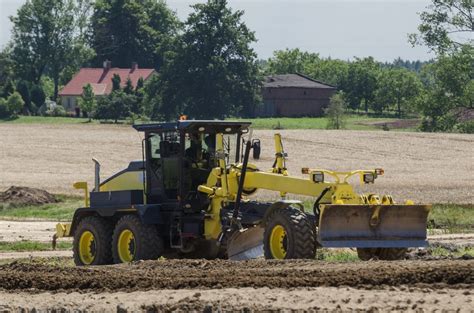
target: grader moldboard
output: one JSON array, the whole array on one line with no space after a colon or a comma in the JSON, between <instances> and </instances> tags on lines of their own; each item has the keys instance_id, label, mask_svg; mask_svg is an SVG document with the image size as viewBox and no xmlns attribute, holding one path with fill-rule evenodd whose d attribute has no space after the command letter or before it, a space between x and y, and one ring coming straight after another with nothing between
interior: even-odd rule
<instances>
[{"instance_id":1,"label":"grader moldboard","mask_svg":"<svg viewBox=\"0 0 474 313\"><path fill-rule=\"evenodd\" d=\"M377 177L383 174L383 169L338 172L320 169L303 168L302 172L307 178L290 176L285 165L286 156L280 134L275 134L275 161L271 170L263 171L248 162L251 149L257 145L251 139L250 122L181 120L176 122L137 125L133 126L138 132L144 132L142 147L143 160L131 162L127 168L100 182L100 164L95 160L95 185L90 194L86 182L75 183L74 187L85 191L85 207L75 210L72 224L57 224L56 237L73 236L74 261L78 265L96 265L127 262L165 257L192 258L226 258L237 260L262 257L269 259L291 259L314 258L318 247L355 247L362 260L373 258L390 260L403 258L407 248L425 246L427 217L430 209L429 205L415 205L410 201L396 205L390 195L357 194L347 179L358 175L362 184L372 184ZM260 188L280 192L281 199L274 202L260 202L247 199ZM306 213L301 202L288 200L287 193L315 197L312 212Z\"/></svg>"}]
</instances>

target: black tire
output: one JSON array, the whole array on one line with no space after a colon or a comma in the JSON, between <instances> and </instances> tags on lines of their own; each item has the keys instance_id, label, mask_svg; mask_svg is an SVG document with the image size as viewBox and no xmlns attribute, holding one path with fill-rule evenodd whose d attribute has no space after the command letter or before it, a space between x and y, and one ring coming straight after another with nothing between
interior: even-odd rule
<instances>
[{"instance_id":1,"label":"black tire","mask_svg":"<svg viewBox=\"0 0 474 313\"><path fill-rule=\"evenodd\" d=\"M118 250L118 243L120 234L125 230L129 230L133 233L134 239L134 252L132 261L141 260L156 260L163 254L163 243L162 239L159 235L156 225L148 225L141 223L140 219L135 215L124 215L117 223L113 232L112 241L112 254L114 263L122 263Z\"/></svg>"},{"instance_id":2,"label":"black tire","mask_svg":"<svg viewBox=\"0 0 474 313\"><path fill-rule=\"evenodd\" d=\"M285 238L286 242L286 254L284 259L314 259L316 252L315 227L314 222L304 213L298 209L291 207L276 209L269 217L266 224L264 234L264 253L266 259L274 259L270 246L270 238L273 229L277 226L282 226L285 230L286 234Z\"/></svg>"},{"instance_id":3,"label":"black tire","mask_svg":"<svg viewBox=\"0 0 474 313\"><path fill-rule=\"evenodd\" d=\"M110 222L102 218L94 216L89 216L82 219L77 226L74 232L73 245L73 254L74 262L77 266L90 265L103 265L112 263L112 254L111 249L113 228ZM81 236L88 231L94 235L94 257L92 262L88 264L84 263L82 258L81 258L79 245Z\"/></svg>"},{"instance_id":4,"label":"black tire","mask_svg":"<svg viewBox=\"0 0 474 313\"><path fill-rule=\"evenodd\" d=\"M407 248L380 248L378 253L380 261L381 260L404 260L406 256L406 254L408 250Z\"/></svg>"},{"instance_id":5,"label":"black tire","mask_svg":"<svg viewBox=\"0 0 474 313\"><path fill-rule=\"evenodd\" d=\"M362 260L366 261L371 259L384 260L402 260L406 258L407 248L357 248L358 257Z\"/></svg>"}]
</instances>

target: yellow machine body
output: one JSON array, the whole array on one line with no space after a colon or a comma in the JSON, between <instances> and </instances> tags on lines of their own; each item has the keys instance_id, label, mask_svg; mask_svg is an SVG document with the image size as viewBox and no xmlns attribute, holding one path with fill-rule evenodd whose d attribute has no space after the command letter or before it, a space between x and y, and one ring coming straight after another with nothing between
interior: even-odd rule
<instances>
[{"instance_id":1,"label":"yellow machine body","mask_svg":"<svg viewBox=\"0 0 474 313\"><path fill-rule=\"evenodd\" d=\"M430 209L430 205L415 205L409 200L404 204L395 204L391 195L357 194L352 185L347 181L354 176L359 176L361 183L371 184L379 176L384 174L383 169L365 170L358 170L347 172L340 172L321 169L302 168L302 174L308 174L307 178L289 176L288 171L285 166L285 155L281 141L281 136L276 133L275 138L276 159L275 167L267 171L259 171L255 165L249 164L244 183L244 190L255 190L259 189L277 191L283 198L289 194L320 197L318 205L319 219L316 224L319 244L326 247L403 247L422 246L426 245L426 237L427 219ZM199 191L207 193L211 199L210 217L205 220L205 238L210 239L217 239L221 232L220 211L223 203L235 200L238 189L238 182L241 174L242 164L228 167L221 158L220 167L213 170L206 184L199 186ZM217 149L223 151L222 136L218 136ZM246 247L245 240L238 244ZM324 180L327 176L332 177L331 181ZM261 232L252 230L259 237Z\"/></svg>"},{"instance_id":2,"label":"yellow machine body","mask_svg":"<svg viewBox=\"0 0 474 313\"><path fill-rule=\"evenodd\" d=\"M275 155L274 166L267 170L259 170L255 164L247 164L245 170L242 163L227 163L224 135L220 132L216 136L215 154L218 165L212 169L204 184L199 185L198 191L207 195L210 204L205 211L204 224L204 231L200 236L210 242L220 242L224 232L221 214L224 207L229 207L236 202L239 192L239 183L244 171L243 191L242 202L250 201L249 195L259 189L279 192L281 198L269 207L269 211L291 207L305 211L301 202L288 200L289 195L309 196L314 200L314 232L318 246L329 247L386 248L402 248L426 245L427 216L430 210L430 205L415 205L410 201L400 204L395 203L390 195L357 194L348 179L357 176L362 184L372 184L377 177L384 174L383 169L359 170L344 172L306 168L300 169L306 177L290 176L285 163L286 156L280 134L274 135ZM147 204L144 170L123 170L95 187L101 192L110 192L131 190L143 192L143 203ZM229 256L238 255L241 251L255 249L262 245L264 239L265 219L259 225L249 226L233 233L228 239L227 248ZM268 232L270 249L274 258L286 258L286 252L282 242L286 240L287 231L282 225L278 225ZM71 236L71 224L57 224L56 237ZM89 189L86 182L74 183L75 188L84 190L85 208L89 207ZM116 209L121 214L130 214L137 210L133 207ZM133 255L119 249L120 260L132 259ZM120 241L123 247L127 247L132 234Z\"/></svg>"}]
</instances>

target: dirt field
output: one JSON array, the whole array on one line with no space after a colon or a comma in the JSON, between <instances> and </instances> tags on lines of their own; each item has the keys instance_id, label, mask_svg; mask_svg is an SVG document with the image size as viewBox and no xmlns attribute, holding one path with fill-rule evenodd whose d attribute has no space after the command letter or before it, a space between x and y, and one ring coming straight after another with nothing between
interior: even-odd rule
<instances>
[{"instance_id":1,"label":"dirt field","mask_svg":"<svg viewBox=\"0 0 474 313\"><path fill-rule=\"evenodd\" d=\"M292 174L299 175L301 167L324 168L342 170L383 167L387 175L378 179L375 185L369 187L371 191L392 194L397 200L410 199L418 202L441 203L474 203L474 136L459 134L442 134L364 131L286 130L281 130L284 140L285 150L289 153L288 167ZM93 164L90 159L95 156L103 163L102 174L106 177L127 166L130 160L141 159L141 135L129 126L99 125L66 125L0 124L0 189L5 189L12 185L28 186L42 188L54 193L75 193L71 186L74 181L86 180L92 185L93 177ZM275 131L263 130L254 132L254 136L262 139L262 159L256 163L263 169L270 167L273 161L273 142L272 136ZM273 194L260 192L258 196L264 198L273 198Z\"/></svg>"},{"instance_id":2,"label":"dirt field","mask_svg":"<svg viewBox=\"0 0 474 313\"><path fill-rule=\"evenodd\" d=\"M273 312L384 312L393 311L397 312L406 311L429 312L435 311L446 312L472 312L473 298L474 291L462 289L451 289L434 291L429 288L409 288L402 286L369 291L352 288L316 287L287 289L277 288L226 288L215 290L193 290L189 289L173 290L156 290L128 292L80 293L76 292L68 293L30 293L24 292L12 293L0 292L0 310L15 312L25 310L31 312L33 308L40 311L75 312L166 312L174 311L183 312L229 312L233 311L246 312L256 311Z\"/></svg>"},{"instance_id":3,"label":"dirt field","mask_svg":"<svg viewBox=\"0 0 474 313\"><path fill-rule=\"evenodd\" d=\"M425 310L444 309L466 311L471 310L474 290L474 260L380 262L332 263L313 261L288 261L284 262L259 260L241 262L194 260L164 260L140 262L133 264L86 268L63 267L29 263L15 263L0 266L0 309L43 309L114 310L208 310L240 310L244 309L263 310L282 309L317 310L347 310L351 309L372 310Z\"/></svg>"},{"instance_id":4,"label":"dirt field","mask_svg":"<svg viewBox=\"0 0 474 313\"><path fill-rule=\"evenodd\" d=\"M19 311L109 311L113 312L154 311L280 310L341 311L431 311L436 310L472 312L474 296L474 260L451 259L380 262L376 261L345 263L300 260L283 262L259 260L241 262L194 260L164 260L100 267L71 267L70 251L42 252L3 252L0 258L34 258L30 261L14 261L0 266L0 312ZM474 203L474 139L473 135L383 132L302 130L282 130L285 148L289 155L287 166L292 174L299 175L302 166L342 170L383 167L386 172L368 191L393 194L397 200L410 199L420 202L439 203ZM106 177L127 166L130 160L141 159L141 136L129 126L97 125L0 125L0 191L14 185L42 188L55 193L75 193L71 186L74 181L85 180L93 184L93 156L102 162L102 176ZM0 241L32 240L48 242L54 229L55 222L17 221L0 221ZM262 170L273 164L273 131L255 131L254 135L263 141L262 158L257 163ZM431 243L472 245L472 235L430 237ZM63 257L51 262L44 262L34 257L53 256ZM256 196L268 199L277 196L267 192L259 192Z\"/></svg>"}]
</instances>

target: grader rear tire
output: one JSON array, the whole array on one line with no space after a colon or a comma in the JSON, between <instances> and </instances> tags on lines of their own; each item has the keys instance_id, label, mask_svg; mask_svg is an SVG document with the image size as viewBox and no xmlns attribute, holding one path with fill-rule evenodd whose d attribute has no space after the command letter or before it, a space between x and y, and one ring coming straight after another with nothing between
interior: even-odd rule
<instances>
[{"instance_id":1,"label":"grader rear tire","mask_svg":"<svg viewBox=\"0 0 474 313\"><path fill-rule=\"evenodd\" d=\"M366 261L371 259L386 260L402 260L405 258L407 250L406 248L357 248L357 252L359 259Z\"/></svg>"},{"instance_id":2,"label":"grader rear tire","mask_svg":"<svg viewBox=\"0 0 474 313\"><path fill-rule=\"evenodd\" d=\"M126 263L138 260L150 260L157 259L162 255L163 249L163 243L161 238L155 225L149 225L143 224L137 216L133 215L124 215L117 223L113 232L112 249L113 259L114 263Z\"/></svg>"},{"instance_id":3,"label":"grader rear tire","mask_svg":"<svg viewBox=\"0 0 474 313\"><path fill-rule=\"evenodd\" d=\"M111 243L112 239L112 225L104 219L96 216L88 216L81 220L75 230L73 242L73 255L74 261L77 266L90 265L103 265L112 263Z\"/></svg>"},{"instance_id":4,"label":"grader rear tire","mask_svg":"<svg viewBox=\"0 0 474 313\"><path fill-rule=\"evenodd\" d=\"M315 258L316 249L315 232L314 222L311 221L306 214L297 209L289 206L288 208L276 209L270 216L265 227L264 236L264 253L266 259L311 259Z\"/></svg>"}]
</instances>

